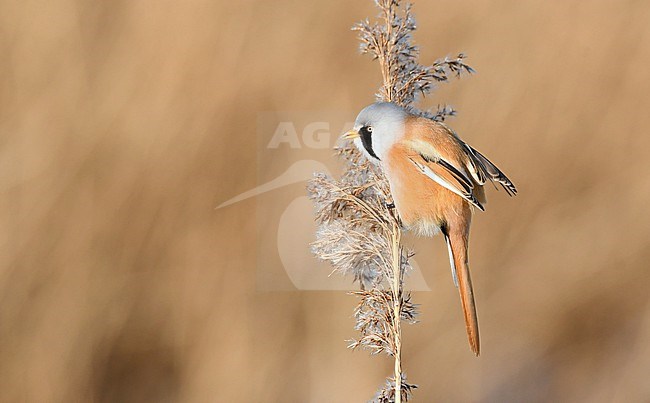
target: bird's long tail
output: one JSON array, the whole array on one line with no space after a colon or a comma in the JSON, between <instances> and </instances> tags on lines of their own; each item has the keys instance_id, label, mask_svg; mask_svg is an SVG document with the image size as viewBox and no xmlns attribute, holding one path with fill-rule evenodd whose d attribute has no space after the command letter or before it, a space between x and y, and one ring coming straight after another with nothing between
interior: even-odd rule
<instances>
[{"instance_id":1,"label":"bird's long tail","mask_svg":"<svg viewBox=\"0 0 650 403\"><path fill-rule=\"evenodd\" d=\"M459 290L470 347L477 357L480 353L480 346L478 322L468 262L468 240L465 234L454 231L448 234L444 233L450 254L450 261L455 283Z\"/></svg>"}]
</instances>

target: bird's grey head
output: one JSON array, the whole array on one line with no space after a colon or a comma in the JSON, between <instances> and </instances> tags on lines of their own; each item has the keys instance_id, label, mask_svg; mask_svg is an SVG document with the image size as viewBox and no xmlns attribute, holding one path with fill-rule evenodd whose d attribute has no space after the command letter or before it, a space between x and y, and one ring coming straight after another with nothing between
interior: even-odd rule
<instances>
[{"instance_id":1,"label":"bird's grey head","mask_svg":"<svg viewBox=\"0 0 650 403\"><path fill-rule=\"evenodd\" d=\"M369 105L361 111L356 119L353 130L344 135L345 138L352 139L359 150L363 152L370 161L377 162L383 158L393 144L400 140L404 133L404 128L405 120L408 114L403 108L393 103L385 102L380 102Z\"/></svg>"}]
</instances>

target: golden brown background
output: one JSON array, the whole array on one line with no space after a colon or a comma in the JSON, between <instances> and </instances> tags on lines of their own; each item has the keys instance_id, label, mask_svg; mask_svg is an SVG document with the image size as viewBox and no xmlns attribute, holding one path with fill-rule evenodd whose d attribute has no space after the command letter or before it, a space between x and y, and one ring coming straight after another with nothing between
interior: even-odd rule
<instances>
[{"instance_id":1,"label":"golden brown background","mask_svg":"<svg viewBox=\"0 0 650 403\"><path fill-rule=\"evenodd\" d=\"M248 200L226 210L213 210L218 203L256 185L256 116L260 110L350 110L350 119L371 100L379 79L377 64L359 55L351 23L376 13L370 1L14 1L0 1L0 400L10 402L352 402L368 400L391 371L390 359L346 350L344 340L352 337L354 299L341 292L260 292L255 287L255 200ZM441 88L424 103L451 102L461 113L450 123L465 139L496 161L521 188L516 200L491 191L489 210L474 221L472 258L483 340L483 355L477 360L468 350L455 289L451 285L443 242L435 240L436 257L425 274L434 291L414 295L422 310L421 323L405 330L404 366L411 380L419 385L414 401L650 401L649 211L650 193L650 5L643 1L461 1L418 1L414 9L420 26L415 36L425 61L464 50L479 74Z\"/></svg>"}]
</instances>

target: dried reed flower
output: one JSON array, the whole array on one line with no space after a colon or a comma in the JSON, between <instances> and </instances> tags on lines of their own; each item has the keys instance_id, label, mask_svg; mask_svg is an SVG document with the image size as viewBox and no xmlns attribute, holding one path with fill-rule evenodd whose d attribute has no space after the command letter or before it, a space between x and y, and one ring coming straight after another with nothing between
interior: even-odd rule
<instances>
[{"instance_id":1,"label":"dried reed flower","mask_svg":"<svg viewBox=\"0 0 650 403\"><path fill-rule=\"evenodd\" d=\"M374 402L407 402L416 386L408 383L401 366L401 321L416 322L417 306L411 300L411 295L404 292L404 276L411 268L409 260L413 253L405 250L401 242L401 226L395 210L391 208L392 200L387 180L379 168L365 159L351 143L337 148L337 153L345 162L344 174L337 180L319 172L308 185L308 192L315 205L316 220L319 225L312 249L316 256L332 264L334 271L351 276L360 284L361 291L351 293L360 299L354 314L356 321L355 329L360 333L360 338L350 341L349 348L363 347L375 354L384 352L394 358L394 374L376 394ZM465 55L461 53L455 59L445 58L427 66L418 63L419 50L412 42L412 32L417 28L411 12L411 5L407 3L402 7L400 0L374 0L380 11L378 22L362 21L353 27L359 34L361 53L370 55L379 62L382 73L383 83L376 95L377 100L393 102L407 108L413 113L440 121L455 115L455 110L447 105L438 106L437 112L421 111L412 106L417 97L429 93L437 82L448 82L451 77L460 77L463 72L472 73L473 69L464 63Z\"/></svg>"},{"instance_id":2,"label":"dried reed flower","mask_svg":"<svg viewBox=\"0 0 650 403\"><path fill-rule=\"evenodd\" d=\"M377 391L376 395L372 401L378 403L391 403L397 401L396 396L396 387L395 383L393 379L387 379L384 387ZM406 375L402 373L401 385L400 398L404 401L408 401L408 399L412 393L418 386L413 384L409 384L406 380Z\"/></svg>"}]
</instances>

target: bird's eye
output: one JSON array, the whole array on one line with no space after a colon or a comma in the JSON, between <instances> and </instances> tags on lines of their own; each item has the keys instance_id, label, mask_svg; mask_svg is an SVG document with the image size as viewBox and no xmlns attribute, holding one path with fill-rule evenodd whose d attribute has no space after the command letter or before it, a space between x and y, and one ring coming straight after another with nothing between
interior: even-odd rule
<instances>
[{"instance_id":1,"label":"bird's eye","mask_svg":"<svg viewBox=\"0 0 650 403\"><path fill-rule=\"evenodd\" d=\"M372 133L373 130L371 126L367 126L366 128L369 133Z\"/></svg>"}]
</instances>

